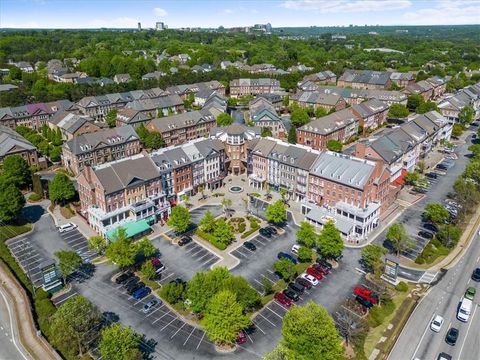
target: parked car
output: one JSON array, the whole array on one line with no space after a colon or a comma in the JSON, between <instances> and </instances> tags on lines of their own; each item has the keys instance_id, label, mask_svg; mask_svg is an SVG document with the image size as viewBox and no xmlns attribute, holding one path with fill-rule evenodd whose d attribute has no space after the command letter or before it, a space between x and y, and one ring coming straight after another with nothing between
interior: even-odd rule
<instances>
[{"instance_id":1,"label":"parked car","mask_svg":"<svg viewBox=\"0 0 480 360\"><path fill-rule=\"evenodd\" d=\"M297 260L291 255L283 252L279 252L277 255L277 258L280 259L285 259L283 258L290 260L293 264L297 264Z\"/></svg>"},{"instance_id":2,"label":"parked car","mask_svg":"<svg viewBox=\"0 0 480 360\"><path fill-rule=\"evenodd\" d=\"M127 292L129 295L133 295L134 292L138 290L146 286L145 285L143 282L138 282L136 283L131 285L130 287L126 288Z\"/></svg>"},{"instance_id":3,"label":"parked car","mask_svg":"<svg viewBox=\"0 0 480 360\"><path fill-rule=\"evenodd\" d=\"M468 287L466 291L464 297L468 299L473 301L475 297L476 291L477 290L473 287Z\"/></svg>"},{"instance_id":4,"label":"parked car","mask_svg":"<svg viewBox=\"0 0 480 360\"><path fill-rule=\"evenodd\" d=\"M132 295L135 299L139 300L143 298L149 294L151 293L151 289L149 287L145 287L144 285L144 287L137 289Z\"/></svg>"},{"instance_id":5,"label":"parked car","mask_svg":"<svg viewBox=\"0 0 480 360\"><path fill-rule=\"evenodd\" d=\"M299 277L294 281L297 283L303 286L307 290L312 288L312 284L308 281L300 277Z\"/></svg>"},{"instance_id":6,"label":"parked car","mask_svg":"<svg viewBox=\"0 0 480 360\"><path fill-rule=\"evenodd\" d=\"M175 280L171 280L170 283L174 283L184 285L182 286L186 286L187 282L180 278L176 278Z\"/></svg>"},{"instance_id":7,"label":"parked car","mask_svg":"<svg viewBox=\"0 0 480 360\"><path fill-rule=\"evenodd\" d=\"M327 276L329 274L329 270L328 268L323 266L319 264L314 264L310 267L316 268L315 269L321 273L322 273L323 276Z\"/></svg>"},{"instance_id":8,"label":"parked car","mask_svg":"<svg viewBox=\"0 0 480 360\"><path fill-rule=\"evenodd\" d=\"M126 288L130 286L132 285L130 284L134 284L138 282L139 280L139 278L138 277L133 275L134 276L128 277L130 278L126 280L123 284L124 287Z\"/></svg>"},{"instance_id":9,"label":"parked car","mask_svg":"<svg viewBox=\"0 0 480 360\"><path fill-rule=\"evenodd\" d=\"M68 223L58 226L58 230L60 233L64 233L72 230L77 228L77 225L72 223Z\"/></svg>"},{"instance_id":10,"label":"parked car","mask_svg":"<svg viewBox=\"0 0 480 360\"><path fill-rule=\"evenodd\" d=\"M157 274L159 274L165 270L165 265L162 263L158 257L155 257L151 259L152 264L155 268Z\"/></svg>"},{"instance_id":11,"label":"parked car","mask_svg":"<svg viewBox=\"0 0 480 360\"><path fill-rule=\"evenodd\" d=\"M443 352L438 355L437 360L452 360L452 356Z\"/></svg>"},{"instance_id":12,"label":"parked car","mask_svg":"<svg viewBox=\"0 0 480 360\"><path fill-rule=\"evenodd\" d=\"M259 233L263 236L267 238L270 238L272 236L272 232L267 228L261 228L259 231Z\"/></svg>"},{"instance_id":13,"label":"parked car","mask_svg":"<svg viewBox=\"0 0 480 360\"><path fill-rule=\"evenodd\" d=\"M434 172L428 172L430 173L426 173L425 176L428 178L432 179L436 179L438 178L438 174Z\"/></svg>"},{"instance_id":14,"label":"parked car","mask_svg":"<svg viewBox=\"0 0 480 360\"><path fill-rule=\"evenodd\" d=\"M413 191L417 192L418 193L425 194L429 191L427 189L420 187L414 187Z\"/></svg>"},{"instance_id":15,"label":"parked car","mask_svg":"<svg viewBox=\"0 0 480 360\"><path fill-rule=\"evenodd\" d=\"M272 226L270 226L266 227L267 230L271 232L271 234L276 235L278 234L278 232L276 228Z\"/></svg>"},{"instance_id":16,"label":"parked car","mask_svg":"<svg viewBox=\"0 0 480 360\"><path fill-rule=\"evenodd\" d=\"M314 286L317 286L319 282L315 277L306 273L303 273L299 276L309 282Z\"/></svg>"},{"instance_id":17,"label":"parked car","mask_svg":"<svg viewBox=\"0 0 480 360\"><path fill-rule=\"evenodd\" d=\"M460 306L457 313L457 319L463 322L468 322L471 312L473 304L472 300L471 300L467 298L463 298L460 304Z\"/></svg>"},{"instance_id":18,"label":"parked car","mask_svg":"<svg viewBox=\"0 0 480 360\"><path fill-rule=\"evenodd\" d=\"M244 330L240 330L237 336L236 343L239 345L245 344L247 341L247 335L245 331Z\"/></svg>"},{"instance_id":19,"label":"parked car","mask_svg":"<svg viewBox=\"0 0 480 360\"><path fill-rule=\"evenodd\" d=\"M445 339L446 343L452 346L455 346L456 343L458 338L459 332L459 330L455 328L450 328L448 331Z\"/></svg>"},{"instance_id":20,"label":"parked car","mask_svg":"<svg viewBox=\"0 0 480 360\"><path fill-rule=\"evenodd\" d=\"M354 288L354 292L356 295L361 297L367 300L374 305L378 303L378 296L375 294L369 289L361 286L358 286Z\"/></svg>"},{"instance_id":21,"label":"parked car","mask_svg":"<svg viewBox=\"0 0 480 360\"><path fill-rule=\"evenodd\" d=\"M299 250L301 246L297 244L294 244L291 249L292 253L299 255L298 254L298 250Z\"/></svg>"},{"instance_id":22,"label":"parked car","mask_svg":"<svg viewBox=\"0 0 480 360\"><path fill-rule=\"evenodd\" d=\"M288 288L286 289L284 289L282 293L287 297L293 301L296 302L299 300L299 295L294 291Z\"/></svg>"},{"instance_id":23,"label":"parked car","mask_svg":"<svg viewBox=\"0 0 480 360\"><path fill-rule=\"evenodd\" d=\"M191 242L192 240L193 239L189 236L184 236L179 240L178 244L179 246L183 246Z\"/></svg>"},{"instance_id":24,"label":"parked car","mask_svg":"<svg viewBox=\"0 0 480 360\"><path fill-rule=\"evenodd\" d=\"M287 307L290 307L292 304L292 300L289 298L283 293L275 293L274 295L274 299L281 304Z\"/></svg>"},{"instance_id":25,"label":"parked car","mask_svg":"<svg viewBox=\"0 0 480 360\"><path fill-rule=\"evenodd\" d=\"M433 232L438 232L438 227L435 225L431 223L425 223L423 224L423 228L424 228Z\"/></svg>"},{"instance_id":26,"label":"parked car","mask_svg":"<svg viewBox=\"0 0 480 360\"><path fill-rule=\"evenodd\" d=\"M254 245L253 243L249 241L245 241L243 244L244 247L252 251L255 251L256 249L255 243Z\"/></svg>"},{"instance_id":27,"label":"parked car","mask_svg":"<svg viewBox=\"0 0 480 360\"><path fill-rule=\"evenodd\" d=\"M310 267L306 269L306 273L312 276L318 280L322 280L323 278L323 277L322 273L321 273L314 268L312 267Z\"/></svg>"},{"instance_id":28,"label":"parked car","mask_svg":"<svg viewBox=\"0 0 480 360\"><path fill-rule=\"evenodd\" d=\"M480 282L480 268L477 268L473 271L471 279L477 282Z\"/></svg>"},{"instance_id":29,"label":"parked car","mask_svg":"<svg viewBox=\"0 0 480 360\"><path fill-rule=\"evenodd\" d=\"M357 302L366 308L369 309L373 307L373 304L368 300L362 297L358 296L356 296L355 299Z\"/></svg>"},{"instance_id":30,"label":"parked car","mask_svg":"<svg viewBox=\"0 0 480 360\"><path fill-rule=\"evenodd\" d=\"M418 232L418 234L420 237L428 239L432 239L433 238L433 234L427 231L424 231L422 230Z\"/></svg>"},{"instance_id":31,"label":"parked car","mask_svg":"<svg viewBox=\"0 0 480 360\"><path fill-rule=\"evenodd\" d=\"M433 319L430 326L431 330L435 332L439 332L444 322L444 318L439 315L436 315Z\"/></svg>"},{"instance_id":32,"label":"parked car","mask_svg":"<svg viewBox=\"0 0 480 360\"><path fill-rule=\"evenodd\" d=\"M125 283L133 274L131 273L122 273L122 274L117 277L116 276L115 283L120 285Z\"/></svg>"},{"instance_id":33,"label":"parked car","mask_svg":"<svg viewBox=\"0 0 480 360\"><path fill-rule=\"evenodd\" d=\"M305 289L305 287L304 286L300 284L295 282L290 282L292 283L289 283L288 287L292 290L298 293L299 294L303 294Z\"/></svg>"},{"instance_id":34,"label":"parked car","mask_svg":"<svg viewBox=\"0 0 480 360\"><path fill-rule=\"evenodd\" d=\"M317 264L321 265L328 268L330 270L332 270L333 266L326 260L322 258L317 258L317 261L316 259Z\"/></svg>"},{"instance_id":35,"label":"parked car","mask_svg":"<svg viewBox=\"0 0 480 360\"><path fill-rule=\"evenodd\" d=\"M157 299L152 299L143 306L142 311L142 312L147 313L153 308L161 304L161 300Z\"/></svg>"}]
</instances>

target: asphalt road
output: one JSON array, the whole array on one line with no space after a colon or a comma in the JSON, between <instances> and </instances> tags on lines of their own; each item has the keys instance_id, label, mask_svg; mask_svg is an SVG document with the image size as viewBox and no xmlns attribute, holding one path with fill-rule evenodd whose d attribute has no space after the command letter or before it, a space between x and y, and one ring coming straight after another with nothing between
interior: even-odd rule
<instances>
[{"instance_id":1,"label":"asphalt road","mask_svg":"<svg viewBox=\"0 0 480 360\"><path fill-rule=\"evenodd\" d=\"M9 301L5 294L3 290L0 289L0 360L30 360L31 358L25 351L18 342L17 334L12 334L11 318L14 314L10 314L9 311L13 311L11 305L7 305L7 301Z\"/></svg>"},{"instance_id":2,"label":"asphalt road","mask_svg":"<svg viewBox=\"0 0 480 360\"><path fill-rule=\"evenodd\" d=\"M437 283L421 301L407 323L404 329L388 359L393 360L402 360L415 359L426 360L436 359L440 351L451 355L453 359L470 360L479 360L480 348L480 317L478 307L480 284L470 279L473 269L480 266L480 236L476 234L469 248L459 262L445 274L443 278ZM476 288L477 294L469 321L465 324L456 319L457 309L466 289L471 286ZM459 338L455 346L446 345L445 338L447 332L450 327L456 327L459 331ZM436 333L430 330L430 322L435 314L442 316L445 320L440 332Z\"/></svg>"}]
</instances>

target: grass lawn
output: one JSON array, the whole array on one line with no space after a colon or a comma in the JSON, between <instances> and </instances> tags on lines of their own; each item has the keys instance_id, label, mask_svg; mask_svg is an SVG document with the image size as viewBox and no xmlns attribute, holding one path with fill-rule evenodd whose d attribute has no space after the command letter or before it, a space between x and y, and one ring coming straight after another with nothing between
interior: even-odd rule
<instances>
[{"instance_id":1,"label":"grass lawn","mask_svg":"<svg viewBox=\"0 0 480 360\"><path fill-rule=\"evenodd\" d=\"M407 297L413 287L412 285L409 285L409 290L406 292L397 292L392 300L395 306L395 310L390 314L385 317L383 321L379 326L370 328L364 346L365 353L368 358L376 346L382 336L384 331L387 327L398 311L400 306Z\"/></svg>"},{"instance_id":2,"label":"grass lawn","mask_svg":"<svg viewBox=\"0 0 480 360\"><path fill-rule=\"evenodd\" d=\"M27 232L31 230L33 226L29 223L25 223L27 224L15 225L6 225L0 226L0 242L3 242L10 238L14 237Z\"/></svg>"}]
</instances>

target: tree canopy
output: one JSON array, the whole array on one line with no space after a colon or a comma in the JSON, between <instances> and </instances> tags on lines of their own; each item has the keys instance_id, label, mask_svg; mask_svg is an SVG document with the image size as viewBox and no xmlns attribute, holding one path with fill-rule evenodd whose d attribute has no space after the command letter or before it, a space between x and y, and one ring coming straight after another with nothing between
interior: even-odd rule
<instances>
[{"instance_id":1,"label":"tree canopy","mask_svg":"<svg viewBox=\"0 0 480 360\"><path fill-rule=\"evenodd\" d=\"M76 193L73 183L67 175L63 173L57 173L49 185L49 196L50 200L54 203L60 203L62 204L69 201L73 199Z\"/></svg>"},{"instance_id":2,"label":"tree canopy","mask_svg":"<svg viewBox=\"0 0 480 360\"><path fill-rule=\"evenodd\" d=\"M310 122L310 118L306 109L297 106L292 108L291 111L291 121L292 125L298 128Z\"/></svg>"},{"instance_id":3,"label":"tree canopy","mask_svg":"<svg viewBox=\"0 0 480 360\"><path fill-rule=\"evenodd\" d=\"M430 203L425 206L424 218L427 220L432 222L438 225L443 223L450 218L450 215L448 211L443 205L436 203Z\"/></svg>"},{"instance_id":4,"label":"tree canopy","mask_svg":"<svg viewBox=\"0 0 480 360\"><path fill-rule=\"evenodd\" d=\"M188 228L191 222L191 218L190 213L186 207L180 205L176 205L171 211L171 213L167 222L169 226L171 226L177 233L181 233L185 232Z\"/></svg>"},{"instance_id":5,"label":"tree canopy","mask_svg":"<svg viewBox=\"0 0 480 360\"><path fill-rule=\"evenodd\" d=\"M141 360L143 357L140 351L141 336L133 331L130 327L125 327L118 323L115 323L102 330L99 345L99 351L102 358L114 360Z\"/></svg>"},{"instance_id":6,"label":"tree canopy","mask_svg":"<svg viewBox=\"0 0 480 360\"><path fill-rule=\"evenodd\" d=\"M389 110L388 113L388 117L391 118L396 119L400 119L408 117L409 113L408 109L405 105L396 103L391 105Z\"/></svg>"},{"instance_id":7,"label":"tree canopy","mask_svg":"<svg viewBox=\"0 0 480 360\"><path fill-rule=\"evenodd\" d=\"M82 258L74 251L63 250L55 251L55 255L59 261L59 268L65 281L68 276L76 271L82 264Z\"/></svg>"},{"instance_id":8,"label":"tree canopy","mask_svg":"<svg viewBox=\"0 0 480 360\"><path fill-rule=\"evenodd\" d=\"M32 182L32 176L27 162L19 155L6 156L3 160L2 167L2 174L0 180L2 182L10 183L20 187L24 187Z\"/></svg>"},{"instance_id":9,"label":"tree canopy","mask_svg":"<svg viewBox=\"0 0 480 360\"><path fill-rule=\"evenodd\" d=\"M225 113L222 113L218 115L216 120L218 126L227 126L232 124L233 123L233 119L229 114Z\"/></svg>"},{"instance_id":10,"label":"tree canopy","mask_svg":"<svg viewBox=\"0 0 480 360\"><path fill-rule=\"evenodd\" d=\"M403 224L394 223L394 224L390 226L387 232L386 237L391 243L397 255L398 255L403 251L410 249L413 245L412 241L408 235L405 229Z\"/></svg>"},{"instance_id":11,"label":"tree canopy","mask_svg":"<svg viewBox=\"0 0 480 360\"><path fill-rule=\"evenodd\" d=\"M267 206L265 214L267 221L271 222L275 224L281 224L285 222L287 217L286 208L284 202L280 200L276 200L273 204L270 204Z\"/></svg>"},{"instance_id":12,"label":"tree canopy","mask_svg":"<svg viewBox=\"0 0 480 360\"><path fill-rule=\"evenodd\" d=\"M302 221L296 233L299 242L304 245L311 248L312 247L316 244L316 241L318 236L315 231L315 227L313 225L306 221Z\"/></svg>"},{"instance_id":13,"label":"tree canopy","mask_svg":"<svg viewBox=\"0 0 480 360\"><path fill-rule=\"evenodd\" d=\"M25 203L25 198L22 193L14 184L2 181L2 177L0 175L0 221L8 223L13 221L17 219L21 212Z\"/></svg>"},{"instance_id":14,"label":"tree canopy","mask_svg":"<svg viewBox=\"0 0 480 360\"><path fill-rule=\"evenodd\" d=\"M337 140L332 139L327 141L327 145L326 145L328 150L336 152L341 152L343 147L342 143Z\"/></svg>"},{"instance_id":15,"label":"tree canopy","mask_svg":"<svg viewBox=\"0 0 480 360\"><path fill-rule=\"evenodd\" d=\"M318 250L320 254L326 257L336 257L341 255L343 251L344 247L344 243L339 231L335 226L333 222L329 221L323 227L317 239Z\"/></svg>"}]
</instances>

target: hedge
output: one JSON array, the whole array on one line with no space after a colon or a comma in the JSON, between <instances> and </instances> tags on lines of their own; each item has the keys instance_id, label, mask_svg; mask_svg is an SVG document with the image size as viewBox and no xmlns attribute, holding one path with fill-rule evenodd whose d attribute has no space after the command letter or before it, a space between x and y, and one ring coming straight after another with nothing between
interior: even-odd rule
<instances>
[{"instance_id":1,"label":"hedge","mask_svg":"<svg viewBox=\"0 0 480 360\"><path fill-rule=\"evenodd\" d=\"M196 235L206 240L216 247L221 250L225 250L227 247L227 245L223 243L221 243L211 234L209 234L203 231L198 228L196 231Z\"/></svg>"},{"instance_id":2,"label":"hedge","mask_svg":"<svg viewBox=\"0 0 480 360\"><path fill-rule=\"evenodd\" d=\"M34 202L40 201L42 199L42 195L41 195L37 193L33 193L29 195L28 200Z\"/></svg>"},{"instance_id":3,"label":"hedge","mask_svg":"<svg viewBox=\"0 0 480 360\"><path fill-rule=\"evenodd\" d=\"M42 333L46 335L47 337L50 336L50 326L52 317L55 313L57 309L56 308L50 299L50 295L42 289L38 289L36 293L36 297L34 303L35 310L37 317L37 321L40 329Z\"/></svg>"},{"instance_id":4,"label":"hedge","mask_svg":"<svg viewBox=\"0 0 480 360\"><path fill-rule=\"evenodd\" d=\"M396 307L394 302L390 300L386 300L388 301L384 301L382 305L376 306L369 310L369 314L368 315L367 320L370 326L375 327L376 327L380 325L384 322L385 318L394 312L395 308Z\"/></svg>"}]
</instances>

